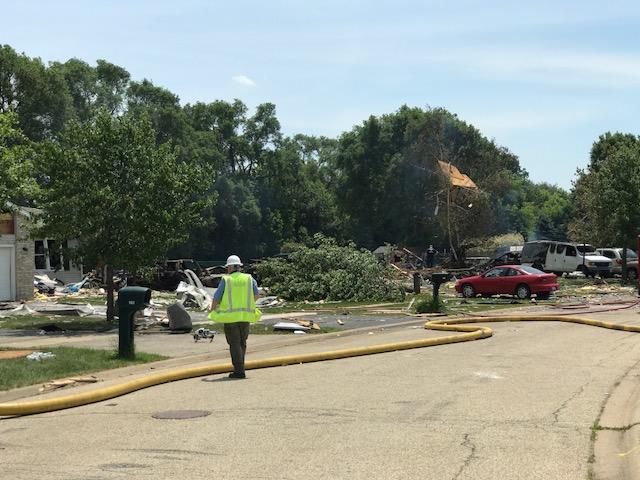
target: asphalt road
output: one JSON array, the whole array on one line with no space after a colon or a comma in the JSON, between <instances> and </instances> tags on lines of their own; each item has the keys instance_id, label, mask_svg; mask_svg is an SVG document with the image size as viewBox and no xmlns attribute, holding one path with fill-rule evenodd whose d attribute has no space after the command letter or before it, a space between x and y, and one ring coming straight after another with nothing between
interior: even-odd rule
<instances>
[{"instance_id":1,"label":"asphalt road","mask_svg":"<svg viewBox=\"0 0 640 480\"><path fill-rule=\"evenodd\" d=\"M233 381L218 376L166 384L100 403L46 414L0 420L0 454L3 477L15 479L209 478L228 479L492 479L599 479L597 465L618 454L613 450L598 450L594 460L591 428L619 382L637 372L640 359L640 335L564 323L525 323L493 324L494 336L486 340L319 363L250 371L247 380ZM406 325L377 332L328 337L324 340L268 345L254 336L249 348L251 358L327 350L442 335ZM152 414L171 410L202 410L212 412L207 417L185 420L158 420ZM637 309L598 316L609 320L638 324ZM250 352L259 343L263 348Z\"/></svg>"}]
</instances>

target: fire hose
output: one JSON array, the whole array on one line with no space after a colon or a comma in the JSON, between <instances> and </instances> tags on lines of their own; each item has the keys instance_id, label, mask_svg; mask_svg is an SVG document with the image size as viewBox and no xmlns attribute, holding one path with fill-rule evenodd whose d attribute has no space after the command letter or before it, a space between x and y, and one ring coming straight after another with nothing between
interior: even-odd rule
<instances>
[{"instance_id":1,"label":"fire hose","mask_svg":"<svg viewBox=\"0 0 640 480\"><path fill-rule=\"evenodd\" d=\"M253 360L245 362L245 369L249 370L323 361L383 353L416 348L422 348L489 338L493 335L493 330L486 326L469 324L497 322L536 321L554 321L579 324L629 332L640 332L640 326L620 324L578 317L559 315L536 316L471 317L452 319L443 318L427 322L424 327L429 330L456 332L458 334L423 339L314 353L274 357L260 360ZM154 374L114 385L93 390L64 396L38 400L0 404L0 416L15 416L42 413L85 405L110 399L153 386L175 381L197 377L232 372L233 368L231 362L217 365L193 367Z\"/></svg>"}]
</instances>

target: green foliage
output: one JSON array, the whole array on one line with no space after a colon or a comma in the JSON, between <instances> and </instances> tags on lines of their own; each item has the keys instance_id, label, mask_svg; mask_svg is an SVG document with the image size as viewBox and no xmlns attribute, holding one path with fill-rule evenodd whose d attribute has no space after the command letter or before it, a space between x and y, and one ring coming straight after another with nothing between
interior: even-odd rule
<instances>
[{"instance_id":1,"label":"green foliage","mask_svg":"<svg viewBox=\"0 0 640 480\"><path fill-rule=\"evenodd\" d=\"M25 55L20 55L7 45L0 45L0 113L11 111L17 112L20 130L29 138L33 140L41 140L55 136L64 126L64 122L71 117L72 101L67 89L63 76L56 70L47 68L39 58L30 58Z\"/></svg>"},{"instance_id":2,"label":"green foliage","mask_svg":"<svg viewBox=\"0 0 640 480\"><path fill-rule=\"evenodd\" d=\"M527 179L514 179L504 207L508 224L516 231L522 234L526 240L539 239L546 239L562 241L567 239L568 223L572 215L573 207L570 196L567 192L558 187L544 183L535 184Z\"/></svg>"},{"instance_id":3,"label":"green foliage","mask_svg":"<svg viewBox=\"0 0 640 480\"><path fill-rule=\"evenodd\" d=\"M403 106L394 114L372 117L340 138L335 163L339 171L336 193L340 213L347 218L347 235L356 239L359 244L374 247L387 242L413 245L444 244L448 236L457 249L466 237L476 237L509 231L508 226L496 223L496 206L505 194L503 176L507 175L518 178L525 177L514 155L483 137L478 130L444 109L422 109ZM437 160L452 163L474 180L480 189L475 192L454 187L447 196L448 185L440 174Z\"/></svg>"},{"instance_id":4,"label":"green foliage","mask_svg":"<svg viewBox=\"0 0 640 480\"><path fill-rule=\"evenodd\" d=\"M154 132L148 119L137 120L127 117L112 118L106 113L102 113L94 121L83 124L71 123L61 136L59 143L51 145L40 166L49 180L43 190L43 204L42 229L52 239L80 239L79 244L71 249L72 256L82 259L85 264L105 264L134 271L139 267L152 264L164 256L168 248L184 240L191 226L201 221L201 212L207 201L201 196L209 180L209 173L194 165L179 162L169 145L156 146Z\"/></svg>"},{"instance_id":5,"label":"green foliage","mask_svg":"<svg viewBox=\"0 0 640 480\"><path fill-rule=\"evenodd\" d=\"M416 314L429 313L442 313L445 309L444 303L441 301L439 297L436 298L429 294L423 294L415 297L411 305L411 311Z\"/></svg>"},{"instance_id":6,"label":"green foliage","mask_svg":"<svg viewBox=\"0 0 640 480\"><path fill-rule=\"evenodd\" d=\"M86 127L87 133L103 122L104 115L151 124L156 148L174 157L177 170L168 178L182 177L181 168L201 172L199 181L180 197L205 202L218 196L218 205L209 205L197 219L180 199L162 221L173 223L179 210L180 232L168 244L178 244L170 255L224 259L231 251L249 259L274 254L287 242L308 243L316 232L372 249L384 243L416 246L452 244L460 253L478 239L507 232L519 232L527 239L535 237L565 239L572 205L567 193L556 187L529 181L516 156L447 110L403 107L390 114L370 118L336 139L298 134L290 138L283 136L273 103L259 104L252 113L241 100L204 102L181 105L178 95L146 79L132 81L126 69L99 59L94 66L76 58L46 65L39 59L16 53L10 46L0 46L0 113L15 112L10 128L25 134L15 151L14 143L2 145L2 170L10 173L0 178L0 198L31 201L35 191L30 171L28 147L43 153L47 166L34 175L41 182L56 185L73 161L82 173L71 176L80 183L70 186L73 199L85 198L76 205L59 197L57 208L68 207L83 224L73 225L74 237L112 229L100 221L87 221L78 214L83 201L86 213L94 213L93 202L105 209L125 206L129 188L161 211L173 198L138 193L145 181L132 184L130 174L122 178L122 189L115 184L119 173L118 152L109 152L94 178L109 177L112 187L99 189L81 158L103 154L96 145L83 147L73 154L75 160L60 159L60 152L72 154L70 135L83 142L80 135L69 133ZM468 192L455 187L447 197L448 186L438 171L437 160L452 163L474 180L481 190ZM592 165L597 168L621 145L632 143L633 136L616 134L603 137L592 153ZM103 136L104 146L122 140L122 158L136 168L147 168L132 160L137 147L117 134ZM156 231L162 214L155 215L148 206L151 231ZM154 146L144 142L139 151L146 152ZM63 133L65 122L76 121ZM30 147L26 139L43 144ZM56 219L71 221L71 214ZM159 177L149 181L161 186ZM105 256L96 251L87 256ZM61 160L61 168L50 166ZM175 233L170 225L166 235Z\"/></svg>"},{"instance_id":7,"label":"green foliage","mask_svg":"<svg viewBox=\"0 0 640 480\"><path fill-rule=\"evenodd\" d=\"M570 226L570 232L573 240L581 242L585 241L601 246L634 246L635 240L640 231L640 166L640 138L627 135L609 133L601 136L592 148L592 165L585 171L580 171L572 193L573 201L576 206L576 214Z\"/></svg>"},{"instance_id":8,"label":"green foliage","mask_svg":"<svg viewBox=\"0 0 640 480\"><path fill-rule=\"evenodd\" d=\"M18 128L17 116L12 113L0 113L0 211L5 207L8 201L23 203L37 195L38 186L33 177L33 159L36 154L31 143Z\"/></svg>"},{"instance_id":9,"label":"green foliage","mask_svg":"<svg viewBox=\"0 0 640 480\"><path fill-rule=\"evenodd\" d=\"M334 240L316 234L313 247L301 246L286 259L269 259L258 264L256 272L263 285L268 286L273 294L288 300L329 300L376 301L399 300L404 296L403 290L391 280L389 271L378 263L374 255L365 250L358 250L353 243L341 247Z\"/></svg>"}]
</instances>

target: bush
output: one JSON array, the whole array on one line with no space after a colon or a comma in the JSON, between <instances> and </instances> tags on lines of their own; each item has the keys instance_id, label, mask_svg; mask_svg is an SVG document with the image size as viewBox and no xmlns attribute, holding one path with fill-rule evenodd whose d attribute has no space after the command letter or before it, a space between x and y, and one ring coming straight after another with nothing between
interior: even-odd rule
<instances>
[{"instance_id":1,"label":"bush","mask_svg":"<svg viewBox=\"0 0 640 480\"><path fill-rule=\"evenodd\" d=\"M297 245L287 259L277 258L265 260L257 265L256 272L262 284L269 287L271 293L287 300L298 301L302 300L317 301L321 300L342 301L395 301L404 299L404 291L391 280L391 273L387 267L379 264L375 256L370 251L357 249L352 242L342 247L333 240L317 233L314 237L312 247Z\"/></svg>"},{"instance_id":2,"label":"bush","mask_svg":"<svg viewBox=\"0 0 640 480\"><path fill-rule=\"evenodd\" d=\"M440 313L444 311L444 305L440 299L436 298L429 294L425 294L416 297L413 302L411 306L411 310L415 313L419 314L422 313Z\"/></svg>"}]
</instances>

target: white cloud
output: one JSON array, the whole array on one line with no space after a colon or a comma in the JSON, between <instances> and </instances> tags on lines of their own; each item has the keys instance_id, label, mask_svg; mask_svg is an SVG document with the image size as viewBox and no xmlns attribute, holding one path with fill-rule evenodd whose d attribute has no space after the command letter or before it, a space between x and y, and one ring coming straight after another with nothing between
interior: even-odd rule
<instances>
[{"instance_id":1,"label":"white cloud","mask_svg":"<svg viewBox=\"0 0 640 480\"><path fill-rule=\"evenodd\" d=\"M250 87L254 87L257 85L256 84L253 80L248 77L244 75L239 75L232 77L232 79L235 83L245 86Z\"/></svg>"}]
</instances>

